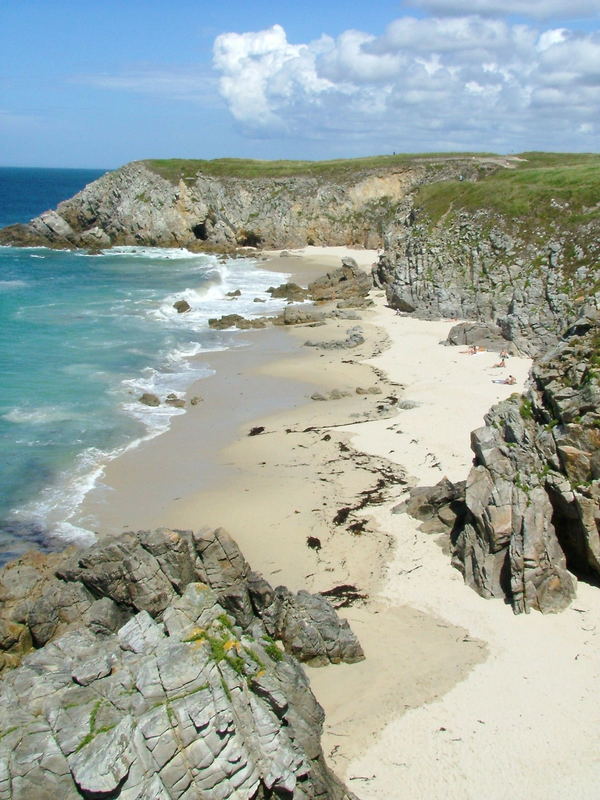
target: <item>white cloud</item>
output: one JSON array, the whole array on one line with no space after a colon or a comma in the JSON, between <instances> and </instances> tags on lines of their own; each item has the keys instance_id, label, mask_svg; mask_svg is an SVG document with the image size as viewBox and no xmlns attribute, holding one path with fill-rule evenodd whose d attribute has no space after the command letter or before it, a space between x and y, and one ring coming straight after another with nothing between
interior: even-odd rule
<instances>
[{"instance_id":1,"label":"white cloud","mask_svg":"<svg viewBox=\"0 0 600 800\"><path fill-rule=\"evenodd\" d=\"M288 43L284 29L278 24L269 29L254 33L234 34L224 34L217 37L214 46L214 66L221 72L220 89L234 117L244 123L256 118L263 125L278 125L284 121L276 114L276 109L301 100L304 95L314 99L331 87L330 81L317 75L314 55L323 47L328 47L328 42L317 42L310 48L306 45L292 45Z\"/></svg>"},{"instance_id":2,"label":"white cloud","mask_svg":"<svg viewBox=\"0 0 600 800\"><path fill-rule=\"evenodd\" d=\"M414 7L419 7L438 15L462 16L466 15L477 14L484 16L496 16L517 15L537 19L588 17L597 16L600 12L598 0L412 0L408 4Z\"/></svg>"},{"instance_id":3,"label":"white cloud","mask_svg":"<svg viewBox=\"0 0 600 800\"><path fill-rule=\"evenodd\" d=\"M452 18L404 18L393 21L380 37L350 29L335 39L326 35L313 42L291 45L282 26L252 33L220 35L215 42L214 65L221 75L220 91L235 118L246 130L256 135L291 135L301 137L335 137L349 141L368 140L373 151L378 148L422 150L454 146L483 149L576 148L577 137L592 130L600 109L600 34L579 33L563 28L542 30L526 24L513 25L498 19L471 16Z\"/></svg>"}]
</instances>

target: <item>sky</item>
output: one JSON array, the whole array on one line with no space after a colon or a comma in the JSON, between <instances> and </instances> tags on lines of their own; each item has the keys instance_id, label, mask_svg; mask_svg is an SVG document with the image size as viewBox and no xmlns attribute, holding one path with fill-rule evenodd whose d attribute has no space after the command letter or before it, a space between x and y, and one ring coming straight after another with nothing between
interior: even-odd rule
<instances>
[{"instance_id":1,"label":"sky","mask_svg":"<svg viewBox=\"0 0 600 800\"><path fill-rule=\"evenodd\" d=\"M227 0L0 0L0 165L19 166L113 168L129 161L148 158L216 158L220 157L322 159L405 152L472 151L506 153L539 150L599 152L600 148L600 0L370 0Z\"/></svg>"}]
</instances>

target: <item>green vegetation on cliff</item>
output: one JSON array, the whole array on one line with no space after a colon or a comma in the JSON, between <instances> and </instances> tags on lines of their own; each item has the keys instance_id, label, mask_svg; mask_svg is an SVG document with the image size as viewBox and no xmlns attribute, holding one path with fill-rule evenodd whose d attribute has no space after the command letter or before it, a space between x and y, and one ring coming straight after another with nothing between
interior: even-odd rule
<instances>
[{"instance_id":1,"label":"green vegetation on cliff","mask_svg":"<svg viewBox=\"0 0 600 800\"><path fill-rule=\"evenodd\" d=\"M526 219L528 224L556 222L562 225L568 220L569 225L579 224L600 214L600 154L564 154L531 152L521 154L513 169L500 169L484 177L479 182L457 181L448 181L420 186L414 204L426 213L434 224L446 213L460 210L473 211L480 209L490 210L511 219Z\"/></svg>"},{"instance_id":2,"label":"green vegetation on cliff","mask_svg":"<svg viewBox=\"0 0 600 800\"><path fill-rule=\"evenodd\" d=\"M491 154L453 153L431 153L429 154L399 154L324 161L280 160L262 160L226 158L212 160L194 159L153 159L142 162L145 166L165 179L177 183L180 179L193 180L200 173L207 176L241 178L270 178L299 176L316 177L330 177L370 170L400 167L406 167L425 162L436 162L443 163L448 161L477 158L486 158Z\"/></svg>"}]
</instances>

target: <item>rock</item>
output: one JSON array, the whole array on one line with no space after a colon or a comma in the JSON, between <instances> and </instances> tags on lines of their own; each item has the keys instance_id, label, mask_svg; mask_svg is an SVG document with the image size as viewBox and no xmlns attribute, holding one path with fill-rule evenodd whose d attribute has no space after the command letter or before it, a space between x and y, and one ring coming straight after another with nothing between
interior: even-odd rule
<instances>
[{"instance_id":1,"label":"rock","mask_svg":"<svg viewBox=\"0 0 600 800\"><path fill-rule=\"evenodd\" d=\"M139 402L145 405L152 407L156 407L160 405L160 400L155 394L144 392L138 399Z\"/></svg>"},{"instance_id":2,"label":"rock","mask_svg":"<svg viewBox=\"0 0 600 800\"><path fill-rule=\"evenodd\" d=\"M461 521L465 512L465 482L454 484L444 477L434 487L414 487L409 490L409 499L392 509L393 514L406 513L423 522L419 529L427 533L439 533L450 534L457 523Z\"/></svg>"},{"instance_id":3,"label":"rock","mask_svg":"<svg viewBox=\"0 0 600 800\"><path fill-rule=\"evenodd\" d=\"M374 268L376 285L385 287L389 307L427 319L452 318L473 320L490 326L491 337L470 334L466 341L495 349L505 347L509 340L521 354L540 355L558 343L564 330L586 311L599 309L600 299L586 270L599 262L600 220L587 216L586 221L576 221L566 212L564 221L553 216L544 222L539 218L504 216L490 206L470 210L455 208L449 203L441 218L430 218L426 210L407 203L407 214L397 216L386 232L385 252ZM551 236L552 247L546 245Z\"/></svg>"},{"instance_id":4,"label":"rock","mask_svg":"<svg viewBox=\"0 0 600 800\"><path fill-rule=\"evenodd\" d=\"M345 621L338 618L329 600L320 595L312 595L304 591L292 594L284 587L277 587L275 591L275 600L272 608L263 613L267 623L272 620L274 635L282 640L286 649L300 660L315 666L322 666L330 663L353 663L364 659L364 654L356 638Z\"/></svg>"},{"instance_id":5,"label":"rock","mask_svg":"<svg viewBox=\"0 0 600 800\"><path fill-rule=\"evenodd\" d=\"M185 408L185 400L179 397L173 393L170 393L165 400L165 404L178 408Z\"/></svg>"},{"instance_id":6,"label":"rock","mask_svg":"<svg viewBox=\"0 0 600 800\"><path fill-rule=\"evenodd\" d=\"M386 293L386 298L388 306L393 309L405 313L413 313L417 307L407 300L403 289L402 289L396 284L390 284L385 287Z\"/></svg>"},{"instance_id":7,"label":"rock","mask_svg":"<svg viewBox=\"0 0 600 800\"><path fill-rule=\"evenodd\" d=\"M85 585L93 585L92 605L109 599L97 596L106 591L120 598L129 619L115 633L95 633L78 614L42 647L28 654L21 665L4 672L0 688L0 792L9 786L11 798L172 798L203 797L224 800L267 796L353 800L327 767L319 742L324 716L297 661L270 638L280 628L289 641L287 648L318 662L361 659L362 653L346 622L341 623L327 599L305 593L291 594L283 586L274 591L265 580L251 571L236 545L223 529L204 534L163 530L124 535L121 539L95 546L86 553L54 555L50 562L60 561L59 578L42 574L43 558L34 573L26 558L20 565L20 574L30 576L29 589L50 581L44 596L51 597L50 584L64 583L87 596ZM240 626L227 604L245 591L248 601L246 627ZM0 571L0 586L9 586L19 566Z\"/></svg>"},{"instance_id":8,"label":"rock","mask_svg":"<svg viewBox=\"0 0 600 800\"><path fill-rule=\"evenodd\" d=\"M226 296L232 298L236 298L240 297L242 293L240 289L236 289L238 290L231 291L226 293Z\"/></svg>"},{"instance_id":9,"label":"rock","mask_svg":"<svg viewBox=\"0 0 600 800\"><path fill-rule=\"evenodd\" d=\"M79 241L82 246L90 248L94 250L99 250L105 248L109 248L111 245L111 241L108 234L98 226L94 226L86 231L82 232L79 237Z\"/></svg>"},{"instance_id":10,"label":"rock","mask_svg":"<svg viewBox=\"0 0 600 800\"><path fill-rule=\"evenodd\" d=\"M309 296L315 301L319 301L357 297L366 297L372 287L372 281L369 274L358 268L353 258L343 258L342 267L310 283L308 289Z\"/></svg>"},{"instance_id":11,"label":"rock","mask_svg":"<svg viewBox=\"0 0 600 800\"><path fill-rule=\"evenodd\" d=\"M199 404L201 402L203 402L203 398L200 396L194 395L190 400L190 405L195 406Z\"/></svg>"},{"instance_id":12,"label":"rock","mask_svg":"<svg viewBox=\"0 0 600 800\"><path fill-rule=\"evenodd\" d=\"M452 327L445 342L450 345L473 345L480 346L487 350L497 351L500 352L510 346L504 337L500 328L490 323L461 323Z\"/></svg>"},{"instance_id":13,"label":"rock","mask_svg":"<svg viewBox=\"0 0 600 800\"><path fill-rule=\"evenodd\" d=\"M272 298L285 299L291 302L300 302L304 300L308 297L308 291L295 283L286 283L276 287L270 287L267 291L271 296Z\"/></svg>"},{"instance_id":14,"label":"rock","mask_svg":"<svg viewBox=\"0 0 600 800\"><path fill-rule=\"evenodd\" d=\"M173 308L177 311L178 314L185 313L191 311L191 306L187 301L182 299L177 301L173 304Z\"/></svg>"},{"instance_id":15,"label":"rock","mask_svg":"<svg viewBox=\"0 0 600 800\"><path fill-rule=\"evenodd\" d=\"M363 344L365 340L363 334L362 330L359 325L347 330L347 337L343 340L333 340L316 342L306 341L304 346L316 347L320 349L351 349Z\"/></svg>"},{"instance_id":16,"label":"rock","mask_svg":"<svg viewBox=\"0 0 600 800\"><path fill-rule=\"evenodd\" d=\"M462 572L466 582L486 597L506 597L511 601L515 614L535 609L548 613L566 608L576 593L575 575L596 582L600 576L600 489L594 458L600 447L600 389L594 367L599 339L600 321L591 317L582 334L568 334L559 345L534 363L527 392L498 404L486 417L486 426L472 433L475 464L467 480L465 502L466 516L456 538L453 562Z\"/></svg>"},{"instance_id":17,"label":"rock","mask_svg":"<svg viewBox=\"0 0 600 800\"><path fill-rule=\"evenodd\" d=\"M325 319L326 315L323 311L318 310L309 305L297 306L292 305L285 308L283 312L283 320L285 325L307 324L321 321Z\"/></svg>"},{"instance_id":18,"label":"rock","mask_svg":"<svg viewBox=\"0 0 600 800\"><path fill-rule=\"evenodd\" d=\"M261 319L248 319L236 314L232 314L228 315L224 315L218 319L212 318L207 321L210 328L217 329L224 329L233 328L246 329L265 328L267 324L265 320Z\"/></svg>"}]
</instances>

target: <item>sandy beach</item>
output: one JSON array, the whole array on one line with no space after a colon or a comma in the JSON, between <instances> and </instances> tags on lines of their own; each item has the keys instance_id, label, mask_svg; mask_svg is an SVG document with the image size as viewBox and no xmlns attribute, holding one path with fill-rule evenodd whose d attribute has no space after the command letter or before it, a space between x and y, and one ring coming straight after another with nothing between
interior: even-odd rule
<instances>
[{"instance_id":1,"label":"sandy beach","mask_svg":"<svg viewBox=\"0 0 600 800\"><path fill-rule=\"evenodd\" d=\"M343 611L361 641L367 658L362 663L308 670L313 688L326 713L323 743L332 768L360 798L529 798L596 798L600 767L596 741L600 715L593 694L600 667L597 640L600 623L600 592L581 583L575 603L560 616L515 616L503 602L484 600L464 585L434 536L421 532L417 520L391 510L405 499L409 486L434 484L444 476L455 482L466 478L472 460L468 438L492 404L522 388L531 362L511 356L507 370L495 368L497 353L468 354L440 344L455 321L428 322L393 314L381 292L373 291L373 306L314 327L275 328L239 334L246 347L202 356L216 373L192 386L187 397L202 396L202 401L174 420L169 432L128 452L108 466L101 485L87 497L80 521L107 536L123 530L164 526L176 528L225 527L237 541L251 565L272 583L319 591L350 583L365 598ZM274 253L260 266L290 273L301 284L339 265L342 254L352 255L368 270L377 253L336 248L306 248L282 257ZM357 324L363 329L364 343L352 349L322 349L304 344L341 339ZM518 379L514 387L493 382L510 372ZM319 548L308 547L307 537L319 540Z\"/></svg>"}]
</instances>

